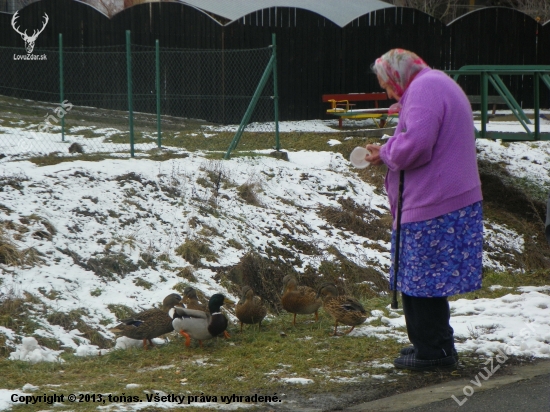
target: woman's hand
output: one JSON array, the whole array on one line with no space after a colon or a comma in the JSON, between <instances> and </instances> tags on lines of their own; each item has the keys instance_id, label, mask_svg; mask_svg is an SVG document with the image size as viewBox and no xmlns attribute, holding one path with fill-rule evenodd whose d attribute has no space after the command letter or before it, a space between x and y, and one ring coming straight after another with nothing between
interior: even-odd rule
<instances>
[{"instance_id":1,"label":"woman's hand","mask_svg":"<svg viewBox=\"0 0 550 412\"><path fill-rule=\"evenodd\" d=\"M383 162L381 158L380 157L380 150L382 146L371 144L366 145L366 150L369 150L370 154L365 157L365 160L376 166L383 164Z\"/></svg>"}]
</instances>

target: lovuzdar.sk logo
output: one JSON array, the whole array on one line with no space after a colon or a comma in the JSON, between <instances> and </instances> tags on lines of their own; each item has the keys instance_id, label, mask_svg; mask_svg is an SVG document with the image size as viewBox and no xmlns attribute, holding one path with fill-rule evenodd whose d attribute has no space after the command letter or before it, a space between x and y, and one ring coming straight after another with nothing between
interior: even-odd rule
<instances>
[{"instance_id":1,"label":"lovuzdar.sk logo","mask_svg":"<svg viewBox=\"0 0 550 412\"><path fill-rule=\"evenodd\" d=\"M43 17L44 19L43 23L42 28L38 30L34 30L32 35L28 35L26 30L22 33L17 25L16 27L17 22L16 21L19 16L17 11L13 16L11 22L13 29L21 36L25 43L26 55L14 55L14 60L47 60L47 56L45 54L41 55L34 55L33 52L36 41L38 37L43 31L48 23L49 19L48 15L45 12Z\"/></svg>"}]
</instances>

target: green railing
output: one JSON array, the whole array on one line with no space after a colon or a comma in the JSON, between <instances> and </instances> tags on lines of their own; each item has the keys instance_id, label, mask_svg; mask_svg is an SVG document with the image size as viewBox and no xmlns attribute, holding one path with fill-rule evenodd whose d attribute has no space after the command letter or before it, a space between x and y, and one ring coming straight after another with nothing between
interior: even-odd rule
<instances>
[{"instance_id":1,"label":"green railing","mask_svg":"<svg viewBox=\"0 0 550 412\"><path fill-rule=\"evenodd\" d=\"M511 140L550 140L550 133L541 133L540 128L540 83L543 83L550 91L550 66L544 65L470 65L462 67L458 70L449 70L445 72L454 77L455 81L461 76L479 76L480 80L481 114L481 131L478 131L478 137L494 139ZM488 114L488 97L489 83L493 86L496 91L503 99L525 130L525 133L500 132L487 132ZM533 76L534 108L534 131L527 126L533 124L504 83L500 76Z\"/></svg>"}]
</instances>

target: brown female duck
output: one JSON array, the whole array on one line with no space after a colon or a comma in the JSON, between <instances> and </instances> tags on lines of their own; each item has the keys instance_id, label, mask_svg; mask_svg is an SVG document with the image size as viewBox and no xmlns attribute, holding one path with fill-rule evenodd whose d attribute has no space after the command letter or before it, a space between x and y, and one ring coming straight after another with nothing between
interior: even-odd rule
<instances>
[{"instance_id":1,"label":"brown female duck","mask_svg":"<svg viewBox=\"0 0 550 412\"><path fill-rule=\"evenodd\" d=\"M240 329L242 333L243 324L254 324L258 323L260 329L262 320L264 319L267 313L267 309L263 304L262 300L259 296L255 296L253 290L248 286L243 286L240 302L237 303L235 313L240 322Z\"/></svg>"},{"instance_id":2,"label":"brown female duck","mask_svg":"<svg viewBox=\"0 0 550 412\"><path fill-rule=\"evenodd\" d=\"M139 313L134 317L122 320L120 324L109 330L113 333L133 339L142 340L144 349L148 349L147 341L151 347L154 346L152 339L173 331L172 320L168 313L170 309L177 305L181 304L182 297L176 293L172 293L164 298L163 302L162 309L154 308L143 311Z\"/></svg>"},{"instance_id":3,"label":"brown female duck","mask_svg":"<svg viewBox=\"0 0 550 412\"><path fill-rule=\"evenodd\" d=\"M344 295L339 295L338 291L335 285L330 283L324 283L319 289L317 295L318 297L322 297L324 310L331 315L335 322L334 333L331 335L337 335L337 330L338 322L352 327L348 330L344 334L349 334L355 327L365 322L367 316L367 312L358 300L350 296Z\"/></svg>"},{"instance_id":4,"label":"brown female duck","mask_svg":"<svg viewBox=\"0 0 550 412\"><path fill-rule=\"evenodd\" d=\"M322 301L316 294L315 290L307 286L298 286L296 279L292 275L288 275L283 278L283 294L281 298L282 307L287 311L294 314L293 325L295 325L296 317L297 314L310 314L315 313L315 321L318 321L318 309L322 306Z\"/></svg>"},{"instance_id":5,"label":"brown female duck","mask_svg":"<svg viewBox=\"0 0 550 412\"><path fill-rule=\"evenodd\" d=\"M193 287L188 286L184 289L183 296L183 302L188 309L198 310L206 312L208 310L207 306L201 303L198 298L196 291Z\"/></svg>"}]
</instances>

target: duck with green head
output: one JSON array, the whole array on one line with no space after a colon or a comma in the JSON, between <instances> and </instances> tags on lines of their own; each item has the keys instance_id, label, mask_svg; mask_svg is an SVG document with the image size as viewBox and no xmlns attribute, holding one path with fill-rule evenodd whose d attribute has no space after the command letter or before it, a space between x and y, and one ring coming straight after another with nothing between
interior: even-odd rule
<instances>
[{"instance_id":1,"label":"duck with green head","mask_svg":"<svg viewBox=\"0 0 550 412\"><path fill-rule=\"evenodd\" d=\"M235 303L221 294L215 294L210 298L208 306L209 313L202 311L178 307L174 307L169 311L169 315L172 319L173 328L186 339L185 345L189 347L192 339L198 340L201 347L203 340L211 339L223 333L226 338L230 337L226 330L228 323L226 316L221 311L221 306L225 304L233 304Z\"/></svg>"},{"instance_id":2,"label":"duck with green head","mask_svg":"<svg viewBox=\"0 0 550 412\"><path fill-rule=\"evenodd\" d=\"M143 311L139 313L134 317L122 320L120 323L109 330L118 335L124 336L129 338L143 341L143 348L148 349L147 344L148 342L150 347L154 346L152 339L173 331L172 319L168 314L169 310L177 305L181 305L182 297L176 293L172 293L165 297L163 301L162 308L154 308Z\"/></svg>"}]
</instances>

